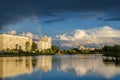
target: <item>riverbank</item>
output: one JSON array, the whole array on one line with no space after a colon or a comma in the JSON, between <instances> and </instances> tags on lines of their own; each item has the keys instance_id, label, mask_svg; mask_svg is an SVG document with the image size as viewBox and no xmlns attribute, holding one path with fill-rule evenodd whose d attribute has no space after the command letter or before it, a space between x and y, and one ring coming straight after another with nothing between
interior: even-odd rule
<instances>
[{"instance_id":1,"label":"riverbank","mask_svg":"<svg viewBox=\"0 0 120 80\"><path fill-rule=\"evenodd\" d=\"M0 57L7 57L20 56L33 56L46 55L54 55L52 54L44 54L32 53L2 53L1 52Z\"/></svg>"},{"instance_id":2,"label":"riverbank","mask_svg":"<svg viewBox=\"0 0 120 80\"><path fill-rule=\"evenodd\" d=\"M78 54L87 55L92 54L97 55L101 55L103 54L93 53L85 53L87 54L83 53L79 53L75 54L67 53L66 54L62 53L33 53L27 52L24 52L20 53L0 53L0 57L8 57L21 56L34 56L47 55L59 55L57 56L62 55L80 55Z\"/></svg>"}]
</instances>

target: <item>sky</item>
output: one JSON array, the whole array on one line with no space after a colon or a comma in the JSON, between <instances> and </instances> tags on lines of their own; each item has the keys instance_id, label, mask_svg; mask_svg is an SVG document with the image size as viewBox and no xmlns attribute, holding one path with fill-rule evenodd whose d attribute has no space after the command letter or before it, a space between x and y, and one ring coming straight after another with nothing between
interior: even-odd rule
<instances>
[{"instance_id":1,"label":"sky","mask_svg":"<svg viewBox=\"0 0 120 80\"><path fill-rule=\"evenodd\" d=\"M120 31L120 0L0 0L0 33L6 33L11 31L12 32L19 34L30 34L36 37L37 36L42 36L44 35L51 36L53 40L53 44L58 45L64 47L75 47L79 45L91 46L100 46L108 44L106 45L120 44L120 35L119 37Z\"/></svg>"}]
</instances>

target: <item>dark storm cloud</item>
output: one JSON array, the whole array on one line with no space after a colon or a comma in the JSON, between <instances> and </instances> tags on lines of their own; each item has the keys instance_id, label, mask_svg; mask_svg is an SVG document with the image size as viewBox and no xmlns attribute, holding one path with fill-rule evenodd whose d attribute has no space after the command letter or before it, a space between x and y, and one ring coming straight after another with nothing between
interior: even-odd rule
<instances>
[{"instance_id":1,"label":"dark storm cloud","mask_svg":"<svg viewBox=\"0 0 120 80\"><path fill-rule=\"evenodd\" d=\"M115 16L111 17L103 17L99 18L99 20L106 21L120 21L120 16L115 17Z\"/></svg>"},{"instance_id":2,"label":"dark storm cloud","mask_svg":"<svg viewBox=\"0 0 120 80\"><path fill-rule=\"evenodd\" d=\"M58 21L62 21L66 19L62 18L57 18L55 19L45 20L44 22L46 23L50 23Z\"/></svg>"},{"instance_id":3,"label":"dark storm cloud","mask_svg":"<svg viewBox=\"0 0 120 80\"><path fill-rule=\"evenodd\" d=\"M98 16L100 13L95 12L97 13L90 13L84 14L77 16L77 18L84 19L90 18L96 16Z\"/></svg>"},{"instance_id":4,"label":"dark storm cloud","mask_svg":"<svg viewBox=\"0 0 120 80\"><path fill-rule=\"evenodd\" d=\"M106 19L102 19L106 21L113 20L120 20L120 15L118 15L116 18L116 13L118 14L120 14L120 0L0 0L0 28L1 28L6 25L12 23L13 23L21 19L29 17L34 15L35 13L38 16L51 16L56 17L60 15L56 15L57 13L61 14L59 13L68 12L87 12L91 11L95 13L97 12L101 12L108 16L110 18ZM108 15L111 13L112 13L112 15Z\"/></svg>"},{"instance_id":5,"label":"dark storm cloud","mask_svg":"<svg viewBox=\"0 0 120 80\"><path fill-rule=\"evenodd\" d=\"M108 14L104 16L99 18L99 20L106 21L120 21L120 9L118 10L114 10L116 9L106 12L108 13Z\"/></svg>"}]
</instances>

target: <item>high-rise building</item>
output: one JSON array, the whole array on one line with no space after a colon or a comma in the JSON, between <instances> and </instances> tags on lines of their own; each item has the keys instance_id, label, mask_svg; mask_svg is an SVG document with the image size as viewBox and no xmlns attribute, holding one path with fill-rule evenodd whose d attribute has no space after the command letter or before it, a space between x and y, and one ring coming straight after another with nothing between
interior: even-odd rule
<instances>
[{"instance_id":1,"label":"high-rise building","mask_svg":"<svg viewBox=\"0 0 120 80\"><path fill-rule=\"evenodd\" d=\"M32 41L33 43L32 38L28 37L19 36L15 35L5 34L0 34L0 51L6 50L9 49L11 50L12 49L24 50L25 52L26 50L29 51L31 49ZM37 44L37 49L40 50L50 49L51 47L51 37L43 36L44 37L40 37L39 41L34 42ZM29 43L29 49L28 46L26 44L27 43Z\"/></svg>"},{"instance_id":2,"label":"high-rise building","mask_svg":"<svg viewBox=\"0 0 120 80\"><path fill-rule=\"evenodd\" d=\"M79 50L84 50L86 48L84 46L80 45L78 47Z\"/></svg>"},{"instance_id":3,"label":"high-rise building","mask_svg":"<svg viewBox=\"0 0 120 80\"><path fill-rule=\"evenodd\" d=\"M50 49L51 47L51 37L43 36L43 38L42 36L38 42L37 41L38 49L39 50Z\"/></svg>"},{"instance_id":4,"label":"high-rise building","mask_svg":"<svg viewBox=\"0 0 120 80\"><path fill-rule=\"evenodd\" d=\"M0 34L0 51L8 49L16 49L27 50L25 49L26 47L26 42L29 42L30 46L32 45L32 39L28 37L17 36L15 35L4 34Z\"/></svg>"}]
</instances>

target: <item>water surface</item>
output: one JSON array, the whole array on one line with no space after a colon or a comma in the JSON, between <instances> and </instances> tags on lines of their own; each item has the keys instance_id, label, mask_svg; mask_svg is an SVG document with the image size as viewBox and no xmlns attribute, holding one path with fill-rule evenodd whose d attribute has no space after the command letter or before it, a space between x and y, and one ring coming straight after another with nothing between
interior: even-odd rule
<instances>
[{"instance_id":1,"label":"water surface","mask_svg":"<svg viewBox=\"0 0 120 80\"><path fill-rule=\"evenodd\" d=\"M0 57L0 80L120 80L120 66L114 62L107 62L103 61L102 56L96 55L65 55L61 56L47 56L29 57Z\"/></svg>"}]
</instances>

